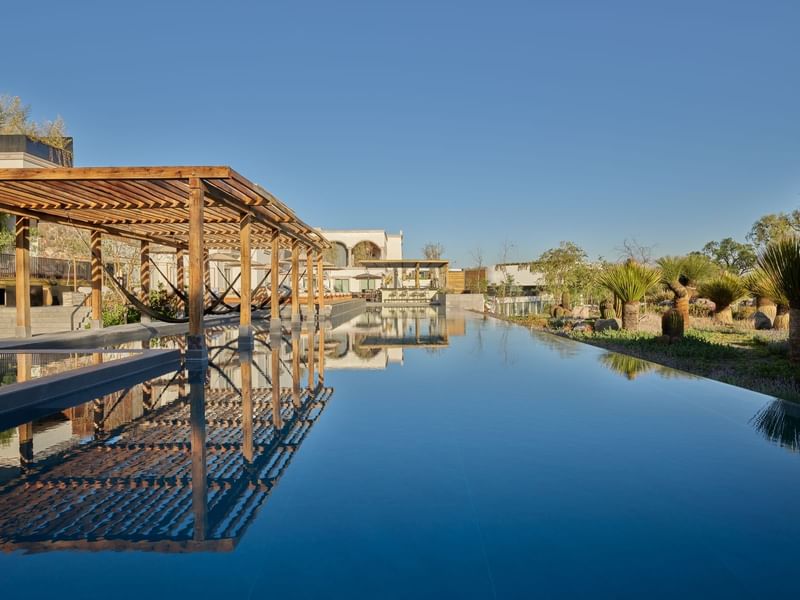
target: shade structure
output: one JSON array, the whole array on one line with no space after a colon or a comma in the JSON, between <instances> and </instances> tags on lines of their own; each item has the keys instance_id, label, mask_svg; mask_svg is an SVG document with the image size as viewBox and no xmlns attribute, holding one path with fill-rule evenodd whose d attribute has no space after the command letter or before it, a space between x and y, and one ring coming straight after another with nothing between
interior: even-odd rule
<instances>
[{"instance_id":1,"label":"shade structure","mask_svg":"<svg viewBox=\"0 0 800 600\"><path fill-rule=\"evenodd\" d=\"M358 275L357 276L356 274L355 279L360 280L380 280L384 278L380 275L369 273L363 273Z\"/></svg>"},{"instance_id":2,"label":"shade structure","mask_svg":"<svg viewBox=\"0 0 800 600\"><path fill-rule=\"evenodd\" d=\"M192 180L199 181L204 192L203 239L206 248L240 248L240 223L245 215L253 220L252 243L254 247L269 247L273 234L279 234L284 248L298 242L310 250L326 249L330 245L321 234L298 218L292 210L262 187L251 182L228 166L194 166L160 167L107 167L28 169L0 169L0 210L12 214L94 230L110 235L153 242L175 248L188 248L190 234L188 201Z\"/></svg>"}]
</instances>

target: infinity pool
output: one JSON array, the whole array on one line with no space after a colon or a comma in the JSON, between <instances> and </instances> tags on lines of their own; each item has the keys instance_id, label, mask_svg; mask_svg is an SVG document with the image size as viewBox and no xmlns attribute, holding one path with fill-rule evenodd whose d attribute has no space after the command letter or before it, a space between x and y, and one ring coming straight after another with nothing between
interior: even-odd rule
<instances>
[{"instance_id":1,"label":"infinity pool","mask_svg":"<svg viewBox=\"0 0 800 600\"><path fill-rule=\"evenodd\" d=\"M209 332L211 366L204 372L175 372L0 434L0 571L6 594L29 598L344 598L759 597L795 594L800 534L796 510L800 497L799 410L774 399L476 315L390 309L368 312L334 329L259 336L252 353L238 354L235 329ZM179 338L158 340L161 348L181 344Z\"/></svg>"}]
</instances>

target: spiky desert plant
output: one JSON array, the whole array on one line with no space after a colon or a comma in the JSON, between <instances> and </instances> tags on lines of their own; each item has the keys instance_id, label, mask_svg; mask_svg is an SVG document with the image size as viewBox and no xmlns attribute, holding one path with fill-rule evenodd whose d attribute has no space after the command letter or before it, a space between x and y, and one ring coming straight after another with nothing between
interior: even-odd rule
<instances>
[{"instance_id":1,"label":"spiky desert plant","mask_svg":"<svg viewBox=\"0 0 800 600\"><path fill-rule=\"evenodd\" d=\"M597 278L597 283L617 296L622 303L622 329L637 331L639 323L639 306L643 297L658 285L661 279L661 271L629 260L624 263L610 266L600 272Z\"/></svg>"},{"instance_id":2,"label":"spiky desert plant","mask_svg":"<svg viewBox=\"0 0 800 600\"><path fill-rule=\"evenodd\" d=\"M743 278L744 283L749 292L757 298L757 309L768 316L775 330L787 330L789 326L789 301L781 290L777 289L773 280L762 268L756 268Z\"/></svg>"},{"instance_id":3,"label":"spiky desert plant","mask_svg":"<svg viewBox=\"0 0 800 600\"><path fill-rule=\"evenodd\" d=\"M716 277L702 284L698 290L701 296L710 300L715 304L714 315L714 319L719 322L729 324L733 322L731 304L743 298L747 295L747 290L741 278L728 272L723 271Z\"/></svg>"},{"instance_id":4,"label":"spiky desert plant","mask_svg":"<svg viewBox=\"0 0 800 600\"><path fill-rule=\"evenodd\" d=\"M800 236L788 236L771 243L758 257L758 266L766 275L771 286L786 299L789 307L789 357L792 362L800 362Z\"/></svg>"},{"instance_id":5,"label":"spiky desert plant","mask_svg":"<svg viewBox=\"0 0 800 600\"><path fill-rule=\"evenodd\" d=\"M662 318L662 334L666 336L671 340L675 340L683 337L684 333L685 319L675 307L665 312Z\"/></svg>"},{"instance_id":6,"label":"spiky desert plant","mask_svg":"<svg viewBox=\"0 0 800 600\"><path fill-rule=\"evenodd\" d=\"M600 356L601 362L611 370L624 376L629 380L633 380L639 375L653 370L656 366L655 364L632 356L610 352Z\"/></svg>"},{"instance_id":7,"label":"spiky desert plant","mask_svg":"<svg viewBox=\"0 0 800 600\"><path fill-rule=\"evenodd\" d=\"M599 306L601 314L601 319L612 319L616 318L616 314L613 301L607 298L600 302Z\"/></svg>"},{"instance_id":8,"label":"spiky desert plant","mask_svg":"<svg viewBox=\"0 0 800 600\"><path fill-rule=\"evenodd\" d=\"M662 273L662 283L674 294L673 307L682 315L684 322L684 329L689 327L689 302L693 292L699 283L713 275L714 269L713 265L705 256L694 254L683 256L664 256L657 261Z\"/></svg>"}]
</instances>

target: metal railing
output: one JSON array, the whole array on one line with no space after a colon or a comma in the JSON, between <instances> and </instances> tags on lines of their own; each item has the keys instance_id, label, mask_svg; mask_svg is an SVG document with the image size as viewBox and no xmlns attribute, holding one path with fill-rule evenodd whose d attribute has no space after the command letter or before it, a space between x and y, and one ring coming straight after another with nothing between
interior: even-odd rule
<instances>
[{"instance_id":1,"label":"metal railing","mask_svg":"<svg viewBox=\"0 0 800 600\"><path fill-rule=\"evenodd\" d=\"M77 275L78 280L87 281L91 280L91 265L89 261L77 261L40 257L30 257L31 278L50 280L72 280ZM14 277L16 272L15 256L12 254L0 253L0 278Z\"/></svg>"}]
</instances>

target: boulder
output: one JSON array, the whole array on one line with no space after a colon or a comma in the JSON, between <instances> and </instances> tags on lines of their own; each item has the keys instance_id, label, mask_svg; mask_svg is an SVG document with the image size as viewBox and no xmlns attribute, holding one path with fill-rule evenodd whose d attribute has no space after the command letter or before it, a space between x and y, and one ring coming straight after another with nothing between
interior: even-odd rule
<instances>
[{"instance_id":1,"label":"boulder","mask_svg":"<svg viewBox=\"0 0 800 600\"><path fill-rule=\"evenodd\" d=\"M572 316L578 318L584 319L589 318L590 314L590 308L587 306L580 306L572 308Z\"/></svg>"},{"instance_id":2,"label":"boulder","mask_svg":"<svg viewBox=\"0 0 800 600\"><path fill-rule=\"evenodd\" d=\"M573 332L577 332L590 333L593 331L591 324L585 321L579 321L573 325L572 330Z\"/></svg>"},{"instance_id":3,"label":"boulder","mask_svg":"<svg viewBox=\"0 0 800 600\"><path fill-rule=\"evenodd\" d=\"M599 319L595 321L594 328L596 332L601 332L607 330L620 330L620 322L616 319Z\"/></svg>"},{"instance_id":4,"label":"boulder","mask_svg":"<svg viewBox=\"0 0 800 600\"><path fill-rule=\"evenodd\" d=\"M753 325L756 330L767 330L772 329L773 325L772 320L764 313L758 310L753 316Z\"/></svg>"}]
</instances>

